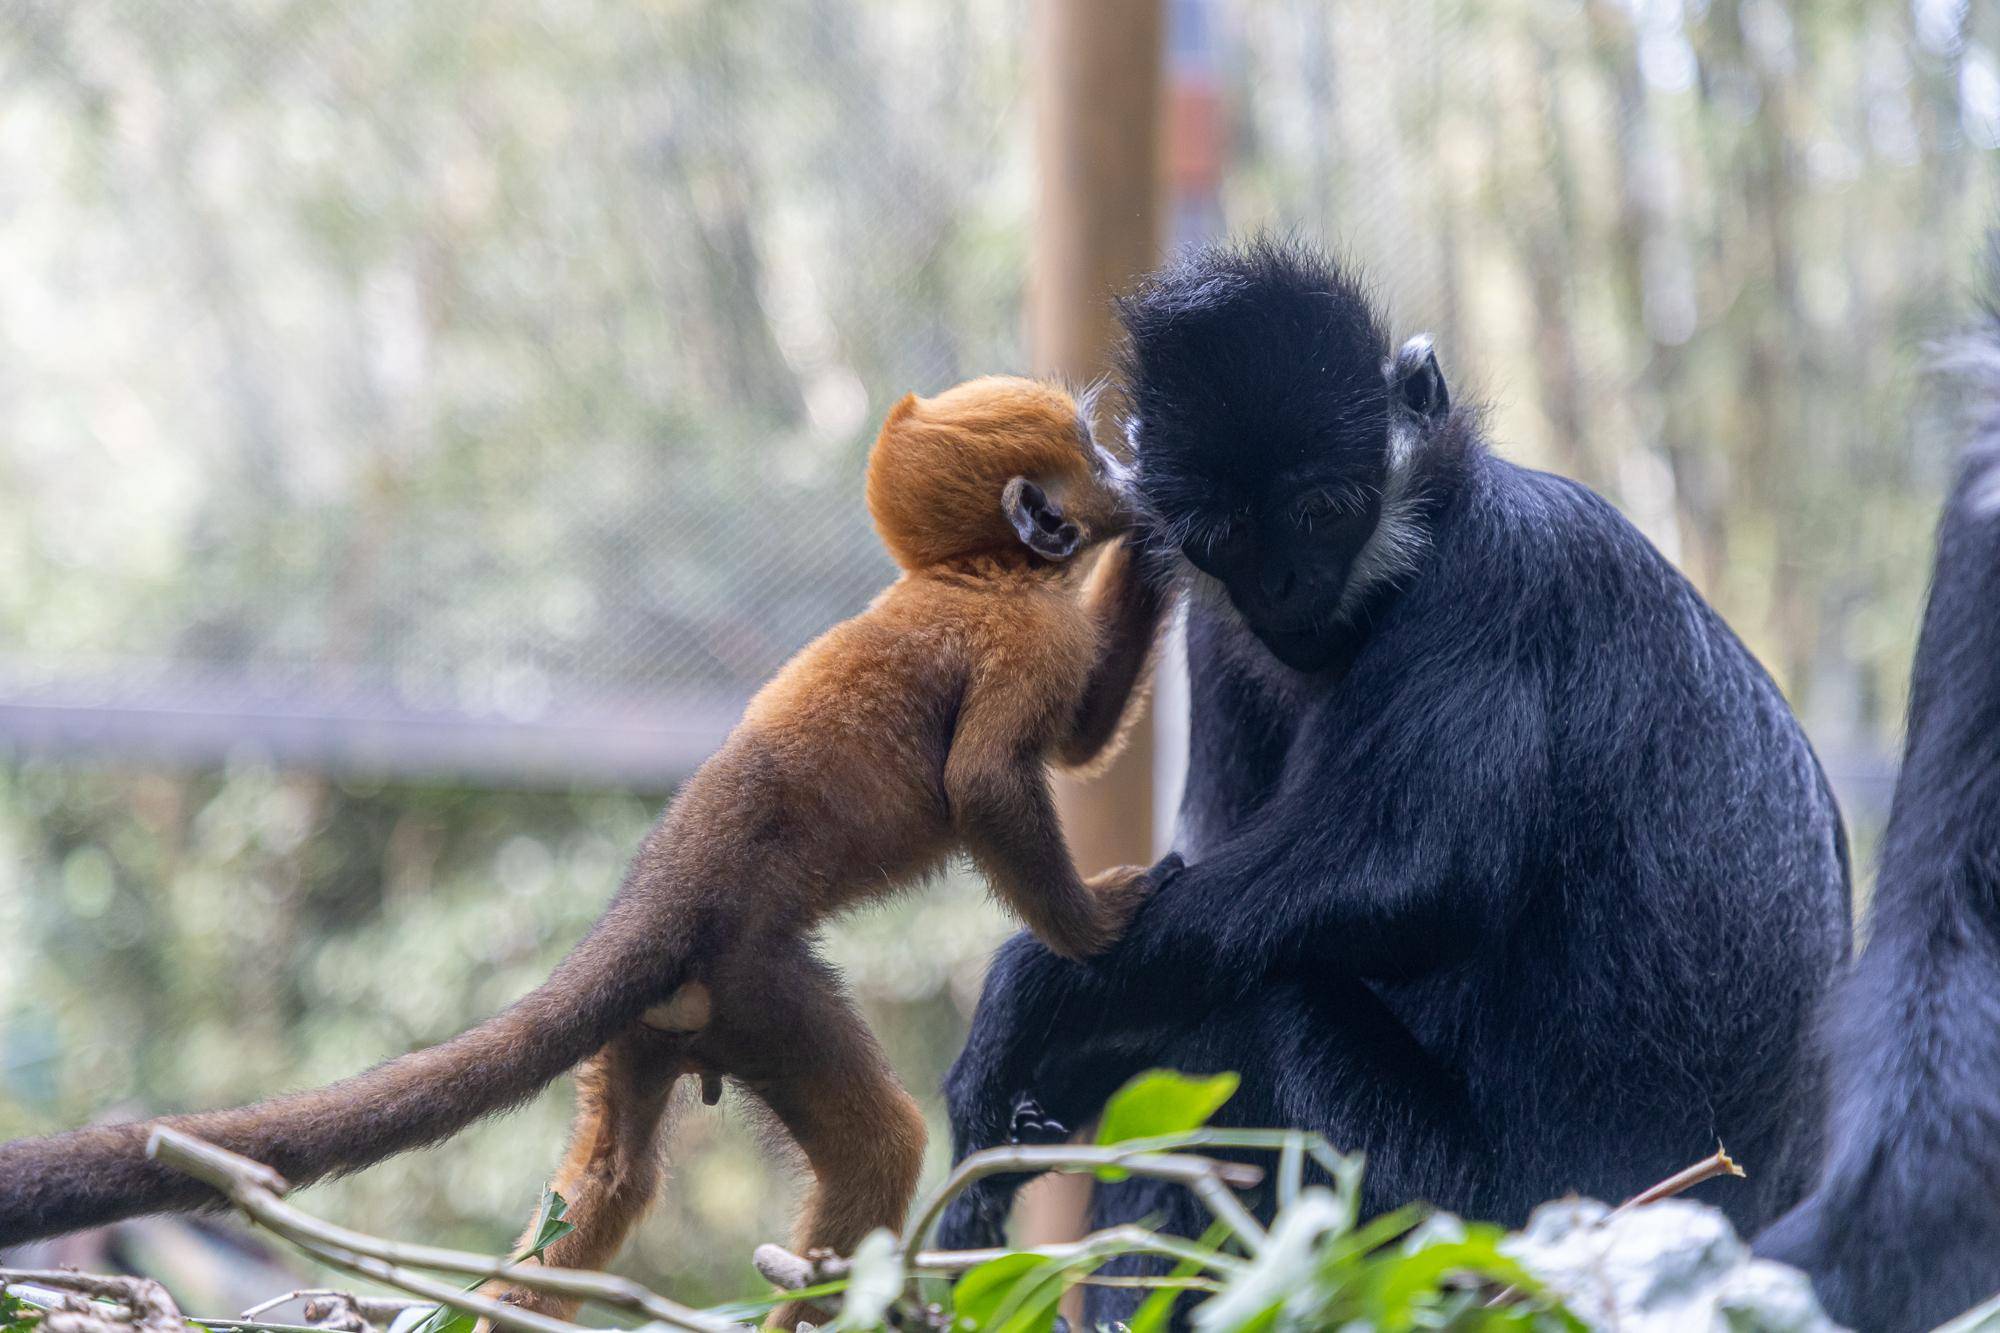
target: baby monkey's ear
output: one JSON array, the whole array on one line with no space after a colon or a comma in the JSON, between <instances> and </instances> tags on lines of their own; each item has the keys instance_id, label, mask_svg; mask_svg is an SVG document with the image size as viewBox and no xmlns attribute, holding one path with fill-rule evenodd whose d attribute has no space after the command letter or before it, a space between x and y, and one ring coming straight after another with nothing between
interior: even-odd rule
<instances>
[{"instance_id":1,"label":"baby monkey's ear","mask_svg":"<svg viewBox=\"0 0 2000 1333\"><path fill-rule=\"evenodd\" d=\"M1007 483L1002 496L1003 511L1020 539L1030 550L1050 561L1066 560L1081 546L1082 534L1077 524L1068 520L1059 504L1038 485L1025 477L1015 477Z\"/></svg>"}]
</instances>

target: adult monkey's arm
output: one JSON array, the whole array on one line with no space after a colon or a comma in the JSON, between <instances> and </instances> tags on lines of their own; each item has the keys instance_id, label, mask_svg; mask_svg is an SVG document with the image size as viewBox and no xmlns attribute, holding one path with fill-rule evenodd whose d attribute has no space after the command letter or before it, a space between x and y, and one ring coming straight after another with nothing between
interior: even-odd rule
<instances>
[{"instance_id":1,"label":"adult monkey's arm","mask_svg":"<svg viewBox=\"0 0 2000 1333\"><path fill-rule=\"evenodd\" d=\"M1320 762L1288 778L1280 791L1198 864L1180 867L1172 857L1156 871L1161 883L1113 950L1085 964L1066 963L1025 935L1007 941L995 957L967 1043L945 1082L956 1156L1009 1142L1016 1103L1026 1093L1063 1118L1081 1120L1080 1092L1096 1093L1148 1063L1146 1032L1189 1022L1240 998L1273 974L1413 975L1461 956L1503 925L1515 905L1509 892L1535 824L1548 814L1547 730L1537 690L1505 670L1488 676L1470 671L1428 703L1428 720L1399 729L1388 749L1364 725L1321 747ZM1019 1181L1000 1179L951 1210L943 1233L951 1243L983 1243L995 1234ZM1425 769L1425 779L1365 771L1369 751ZM1078 1069L1091 1070L1089 1091L1067 1086ZM1040 1086L1060 1068L1062 1087Z\"/></svg>"}]
</instances>

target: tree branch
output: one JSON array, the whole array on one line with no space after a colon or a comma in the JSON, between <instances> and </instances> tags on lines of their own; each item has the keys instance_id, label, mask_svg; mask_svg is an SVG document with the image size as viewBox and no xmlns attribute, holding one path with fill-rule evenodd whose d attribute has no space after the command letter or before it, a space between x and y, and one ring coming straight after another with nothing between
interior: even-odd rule
<instances>
[{"instance_id":1,"label":"tree branch","mask_svg":"<svg viewBox=\"0 0 2000 1333\"><path fill-rule=\"evenodd\" d=\"M1680 1171L1633 1196L1617 1207L1609 1216L1616 1216L1635 1208L1677 1195L1707 1180L1723 1176L1746 1178L1746 1173L1726 1152L1719 1143L1715 1154Z\"/></svg>"},{"instance_id":2,"label":"tree branch","mask_svg":"<svg viewBox=\"0 0 2000 1333\"><path fill-rule=\"evenodd\" d=\"M629 1280L598 1273L511 1262L435 1246L388 1241L317 1219L281 1201L289 1185L268 1167L168 1126L157 1126L148 1140L147 1155L211 1185L257 1222L335 1265L524 1333L575 1333L581 1326L539 1315L408 1272L408 1266L509 1282L526 1288L634 1311L673 1327L707 1333L733 1332L739 1326L664 1298Z\"/></svg>"},{"instance_id":3,"label":"tree branch","mask_svg":"<svg viewBox=\"0 0 2000 1333\"><path fill-rule=\"evenodd\" d=\"M951 1199L975 1182L991 1175L1053 1171L1071 1173L1110 1167L1132 1174L1182 1184L1191 1187L1220 1219L1240 1231L1242 1222L1248 1221L1248 1230L1241 1233L1246 1244L1254 1248L1265 1238L1262 1229L1236 1199L1221 1187L1252 1188L1263 1180L1263 1170L1251 1165L1179 1154L1151 1154L1123 1145L1104 1147L1058 1145L997 1148L974 1153L963 1160L927 1202L904 1237L903 1253L907 1264L908 1256L927 1240Z\"/></svg>"}]
</instances>

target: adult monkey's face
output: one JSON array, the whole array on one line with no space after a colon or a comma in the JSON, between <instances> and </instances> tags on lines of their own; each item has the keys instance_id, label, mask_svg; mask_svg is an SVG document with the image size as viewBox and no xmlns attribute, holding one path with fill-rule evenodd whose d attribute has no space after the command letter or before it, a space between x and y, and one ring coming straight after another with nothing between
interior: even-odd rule
<instances>
[{"instance_id":1,"label":"adult monkey's face","mask_svg":"<svg viewBox=\"0 0 2000 1333\"><path fill-rule=\"evenodd\" d=\"M1392 358L1387 336L1359 287L1322 258L1292 247L1262 241L1247 248L1203 251L1170 268L1123 302L1139 489L1156 528L1199 573L1217 583L1251 631L1284 664L1302 672L1325 668L1337 651L1335 634L1379 582L1404 572L1423 539L1406 512L1410 456L1448 409L1445 387L1427 339L1413 340Z\"/></svg>"}]
</instances>

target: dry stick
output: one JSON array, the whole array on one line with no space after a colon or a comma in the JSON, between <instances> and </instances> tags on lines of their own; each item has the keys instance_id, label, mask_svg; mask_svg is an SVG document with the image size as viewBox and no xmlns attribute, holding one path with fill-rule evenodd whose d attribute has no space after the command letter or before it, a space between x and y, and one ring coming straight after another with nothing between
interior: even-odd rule
<instances>
[{"instance_id":1,"label":"dry stick","mask_svg":"<svg viewBox=\"0 0 2000 1333\"><path fill-rule=\"evenodd\" d=\"M930 1198L905 1236L902 1257L907 1265L910 1253L927 1239L951 1199L975 1182L990 1175L1050 1171L1073 1172L1111 1167L1136 1175L1187 1185L1222 1220L1237 1230L1247 1248L1257 1251L1266 1239L1263 1229L1225 1187L1250 1188L1261 1182L1264 1174L1260 1167L1180 1154L1146 1154L1122 1146L1092 1147L1057 1145L989 1149L967 1156Z\"/></svg>"},{"instance_id":2,"label":"dry stick","mask_svg":"<svg viewBox=\"0 0 2000 1333\"><path fill-rule=\"evenodd\" d=\"M260 1302L240 1312L235 1322L254 1322L260 1315L294 1301L305 1300L304 1317L307 1325L317 1325L321 1317L315 1310L328 1308L322 1303L331 1303L333 1309L348 1309L369 1322L390 1321L408 1309L422 1307L427 1303L360 1296L343 1290L327 1288L312 1288L292 1291Z\"/></svg>"},{"instance_id":3,"label":"dry stick","mask_svg":"<svg viewBox=\"0 0 2000 1333\"><path fill-rule=\"evenodd\" d=\"M1243 1260L1170 1235L1157 1234L1135 1225L1120 1225L1094 1232L1076 1241L1056 1243L1020 1250L996 1248L956 1251L926 1251L913 1255L908 1262L912 1272L945 1276L964 1272L1009 1254L1024 1253L1064 1262L1100 1250L1155 1253L1233 1272L1247 1266ZM847 1277L851 1271L851 1260L837 1255L811 1261L775 1245L767 1244L758 1247L752 1259L761 1274L775 1285L790 1290Z\"/></svg>"},{"instance_id":4,"label":"dry stick","mask_svg":"<svg viewBox=\"0 0 2000 1333\"><path fill-rule=\"evenodd\" d=\"M194 1315L188 1315L188 1323L197 1323L206 1329L219 1329L224 1333L328 1333L325 1323L269 1323L263 1319L199 1319ZM411 1301L411 1309L431 1309L433 1301Z\"/></svg>"},{"instance_id":5,"label":"dry stick","mask_svg":"<svg viewBox=\"0 0 2000 1333\"><path fill-rule=\"evenodd\" d=\"M1166 1275L1156 1277L1146 1276L1109 1276L1093 1272L1077 1279L1078 1284L1098 1287L1149 1290L1169 1289L1204 1292L1214 1294L1224 1290L1223 1284L1213 1279L1199 1276L1177 1277Z\"/></svg>"},{"instance_id":6,"label":"dry stick","mask_svg":"<svg viewBox=\"0 0 2000 1333\"><path fill-rule=\"evenodd\" d=\"M271 1168L173 1128L159 1125L148 1138L148 1155L211 1185L259 1223L338 1266L526 1333L576 1333L582 1326L536 1314L451 1287L407 1270L405 1265L477 1277L502 1279L530 1289L636 1311L664 1324L705 1333L735 1332L739 1326L664 1298L629 1280L586 1271L520 1264L441 1247L384 1240L318 1219L281 1201L290 1186Z\"/></svg>"},{"instance_id":7,"label":"dry stick","mask_svg":"<svg viewBox=\"0 0 2000 1333\"><path fill-rule=\"evenodd\" d=\"M121 1284L142 1280L125 1277L91 1275L69 1270L39 1270L0 1268L0 1292L12 1284L30 1285L88 1293L118 1292ZM248 1316L231 1319L204 1318L182 1315L188 1322L207 1328L223 1330L262 1331L266 1333L326 1333L323 1329L305 1325L270 1322ZM265 1302L258 1310L271 1308L289 1296L277 1302ZM375 1304L390 1304L390 1302L369 1302Z\"/></svg>"},{"instance_id":8,"label":"dry stick","mask_svg":"<svg viewBox=\"0 0 2000 1333\"><path fill-rule=\"evenodd\" d=\"M1682 1170L1633 1196L1617 1207L1608 1216L1617 1216L1629 1210L1677 1195L1705 1181L1722 1176L1745 1177L1746 1173L1727 1153L1719 1143L1715 1154Z\"/></svg>"},{"instance_id":9,"label":"dry stick","mask_svg":"<svg viewBox=\"0 0 2000 1333\"><path fill-rule=\"evenodd\" d=\"M170 1311L176 1317L182 1317L162 1286L148 1279L125 1276L99 1276L66 1269L28 1269L7 1267L0 1269L0 1288L18 1284L44 1286L100 1299L118 1301L132 1307L136 1313L141 1305L155 1305L161 1314Z\"/></svg>"},{"instance_id":10,"label":"dry stick","mask_svg":"<svg viewBox=\"0 0 2000 1333\"><path fill-rule=\"evenodd\" d=\"M479 1315L497 1327L517 1329L522 1333L588 1333L581 1325L528 1311L473 1292L464 1291L450 1284L370 1256L329 1244L287 1236L292 1242L313 1256L337 1268L421 1295L439 1304L466 1313Z\"/></svg>"},{"instance_id":11,"label":"dry stick","mask_svg":"<svg viewBox=\"0 0 2000 1333\"><path fill-rule=\"evenodd\" d=\"M69 1330L97 1329L113 1322L151 1333L182 1333L187 1321L162 1284L150 1279L127 1276L97 1276L66 1270L0 1268L0 1293L15 1282L46 1287L64 1293L64 1308L46 1312L40 1320L42 1327L65 1333ZM129 1318L113 1321L75 1297L84 1297L111 1301L123 1306Z\"/></svg>"}]
</instances>

